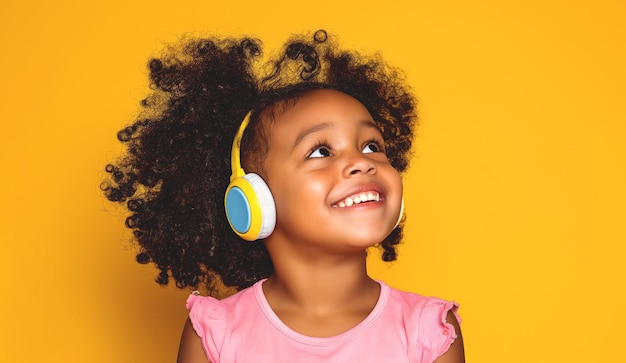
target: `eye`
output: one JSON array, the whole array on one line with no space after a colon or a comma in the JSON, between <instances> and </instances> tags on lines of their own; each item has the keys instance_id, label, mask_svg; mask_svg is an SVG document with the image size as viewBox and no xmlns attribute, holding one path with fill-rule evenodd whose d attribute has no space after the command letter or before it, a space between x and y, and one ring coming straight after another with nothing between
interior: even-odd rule
<instances>
[{"instance_id":1,"label":"eye","mask_svg":"<svg viewBox=\"0 0 626 363\"><path fill-rule=\"evenodd\" d=\"M331 153L328 147L324 145L319 145L312 149L307 158L320 158L327 157L331 156Z\"/></svg>"},{"instance_id":2,"label":"eye","mask_svg":"<svg viewBox=\"0 0 626 363\"><path fill-rule=\"evenodd\" d=\"M373 153L382 152L382 148L380 146L378 142L374 141L369 141L371 142L367 142L362 151L364 153Z\"/></svg>"}]
</instances>

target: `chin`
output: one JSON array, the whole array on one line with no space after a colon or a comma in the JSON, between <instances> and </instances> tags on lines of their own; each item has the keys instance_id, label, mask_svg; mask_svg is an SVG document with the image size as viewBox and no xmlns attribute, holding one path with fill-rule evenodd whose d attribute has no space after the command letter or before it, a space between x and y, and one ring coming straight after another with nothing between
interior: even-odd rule
<instances>
[{"instance_id":1,"label":"chin","mask_svg":"<svg viewBox=\"0 0 626 363\"><path fill-rule=\"evenodd\" d=\"M380 230L374 231L369 231L366 229L362 229L359 233L351 235L351 244L355 246L366 248L376 245L382 242L391 232L391 229L386 233L380 233Z\"/></svg>"}]
</instances>

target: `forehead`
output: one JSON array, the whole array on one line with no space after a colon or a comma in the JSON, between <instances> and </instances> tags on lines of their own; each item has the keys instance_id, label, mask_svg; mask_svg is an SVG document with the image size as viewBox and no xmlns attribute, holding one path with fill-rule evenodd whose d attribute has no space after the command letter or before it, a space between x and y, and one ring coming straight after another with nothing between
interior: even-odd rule
<instances>
[{"instance_id":1,"label":"forehead","mask_svg":"<svg viewBox=\"0 0 626 363\"><path fill-rule=\"evenodd\" d=\"M270 129L271 135L282 134L296 132L301 129L320 124L336 126L336 124L356 124L366 122L374 123L372 117L366 107L356 99L351 96L339 91L326 89L322 89L313 91L299 98L292 104L285 108L278 114L276 114Z\"/></svg>"}]
</instances>

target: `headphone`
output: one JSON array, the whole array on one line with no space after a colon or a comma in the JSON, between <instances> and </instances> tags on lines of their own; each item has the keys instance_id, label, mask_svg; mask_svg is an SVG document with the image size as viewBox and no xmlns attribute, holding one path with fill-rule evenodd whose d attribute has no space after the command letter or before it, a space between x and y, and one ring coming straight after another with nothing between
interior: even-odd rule
<instances>
[{"instance_id":1,"label":"headphone","mask_svg":"<svg viewBox=\"0 0 626 363\"><path fill-rule=\"evenodd\" d=\"M258 174L252 173L245 173L240 163L240 146L243 133L250 120L251 112L249 112L242 122L234 138L231 151L231 171L230 182L225 193L224 203L227 219L234 232L244 240L253 241L266 238L273 232L276 222L276 208L272 194L268 186ZM404 212L404 198L402 198L401 209L394 229L399 225Z\"/></svg>"},{"instance_id":2,"label":"headphone","mask_svg":"<svg viewBox=\"0 0 626 363\"><path fill-rule=\"evenodd\" d=\"M240 146L243 133L250 120L251 112L249 112L242 122L233 141L231 153L231 171L230 182L225 193L224 203L227 219L234 232L244 240L253 241L266 238L273 232L276 222L276 209L272 194L268 186L258 174L252 173L245 173L240 163Z\"/></svg>"},{"instance_id":3,"label":"headphone","mask_svg":"<svg viewBox=\"0 0 626 363\"><path fill-rule=\"evenodd\" d=\"M405 205L404 201L404 197L402 197L401 203L401 207L398 218L392 230L396 228L397 228L401 221L404 214Z\"/></svg>"}]
</instances>

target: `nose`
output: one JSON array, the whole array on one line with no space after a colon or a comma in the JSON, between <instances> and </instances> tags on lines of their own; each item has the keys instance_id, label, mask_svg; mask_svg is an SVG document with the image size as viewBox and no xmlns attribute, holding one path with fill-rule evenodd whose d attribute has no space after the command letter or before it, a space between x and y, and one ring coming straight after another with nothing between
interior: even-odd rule
<instances>
[{"instance_id":1,"label":"nose","mask_svg":"<svg viewBox=\"0 0 626 363\"><path fill-rule=\"evenodd\" d=\"M344 177L348 177L360 174L375 174L377 170L376 165L373 161L366 157L363 153L359 152L353 152L346 156L346 163L343 172Z\"/></svg>"}]
</instances>

